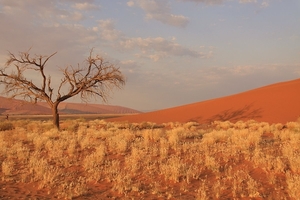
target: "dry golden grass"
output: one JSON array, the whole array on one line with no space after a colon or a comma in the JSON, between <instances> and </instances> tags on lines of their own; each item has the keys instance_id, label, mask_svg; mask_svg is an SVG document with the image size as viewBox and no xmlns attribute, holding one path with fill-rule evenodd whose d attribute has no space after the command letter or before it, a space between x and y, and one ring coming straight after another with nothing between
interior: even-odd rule
<instances>
[{"instance_id":1,"label":"dry golden grass","mask_svg":"<svg viewBox=\"0 0 300 200\"><path fill-rule=\"evenodd\" d=\"M277 124L259 123L255 121L239 122L233 123L216 121L207 128L203 129L196 122L189 122L184 124L176 123L169 123L161 125L150 123L135 124L123 123L108 123L102 120L85 121L84 119L66 120L61 123L61 132L53 128L50 121L39 121L21 120L0 122L0 127L5 127L0 130L0 160L1 166L0 199L17 198L29 199L38 198L79 199L103 199L120 197L130 199L238 199L246 197L260 199L298 199L300 192L300 122L290 122L286 124Z\"/></svg>"}]
</instances>

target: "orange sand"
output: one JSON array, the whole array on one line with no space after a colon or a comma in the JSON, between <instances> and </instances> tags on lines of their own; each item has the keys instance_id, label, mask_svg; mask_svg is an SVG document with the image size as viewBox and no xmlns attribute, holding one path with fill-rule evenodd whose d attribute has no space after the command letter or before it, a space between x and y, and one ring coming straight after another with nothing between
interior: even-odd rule
<instances>
[{"instance_id":1,"label":"orange sand","mask_svg":"<svg viewBox=\"0 0 300 200\"><path fill-rule=\"evenodd\" d=\"M234 95L224 97L201 102L181 106L157 111L111 119L107 121L111 121L146 122L164 123L169 122L181 122L196 121L200 123L209 123L216 120L226 121L227 120L234 122L240 120L244 120L244 121L252 119L262 122L277 123L285 123L289 121L295 121L300 115L300 79L293 80L270 85Z\"/></svg>"}]
</instances>

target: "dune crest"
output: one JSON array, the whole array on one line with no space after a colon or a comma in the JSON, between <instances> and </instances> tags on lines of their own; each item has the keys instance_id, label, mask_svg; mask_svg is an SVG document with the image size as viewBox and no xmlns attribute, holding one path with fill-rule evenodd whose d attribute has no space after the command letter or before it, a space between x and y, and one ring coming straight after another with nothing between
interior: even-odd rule
<instances>
[{"instance_id":1,"label":"dune crest","mask_svg":"<svg viewBox=\"0 0 300 200\"><path fill-rule=\"evenodd\" d=\"M228 120L234 122L241 120L246 121L252 119L262 122L277 123L284 123L297 120L300 115L300 79L290 81L277 83L237 94L219 98L195 103L171 108L147 113L111 119L109 121L145 122L165 123L168 122L180 122L182 123L190 121L195 121L201 123L209 123L217 120L224 121Z\"/></svg>"}]
</instances>

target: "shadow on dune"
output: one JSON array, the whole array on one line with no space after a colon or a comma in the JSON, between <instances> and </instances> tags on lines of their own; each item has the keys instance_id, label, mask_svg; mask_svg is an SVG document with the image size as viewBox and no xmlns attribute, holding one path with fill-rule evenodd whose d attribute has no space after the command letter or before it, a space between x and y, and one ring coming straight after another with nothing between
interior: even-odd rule
<instances>
[{"instance_id":1,"label":"shadow on dune","mask_svg":"<svg viewBox=\"0 0 300 200\"><path fill-rule=\"evenodd\" d=\"M253 103L251 104L245 105L244 107L237 109L233 109L233 108L225 110L206 119L202 119L203 117L201 116L195 117L189 120L191 121L195 121L205 123L210 123L214 121L228 121L235 122L241 120L243 120L258 119L262 117L262 109L260 108L254 108Z\"/></svg>"},{"instance_id":2,"label":"shadow on dune","mask_svg":"<svg viewBox=\"0 0 300 200\"><path fill-rule=\"evenodd\" d=\"M9 109L4 108L0 108L0 114L4 113L4 112Z\"/></svg>"},{"instance_id":3,"label":"shadow on dune","mask_svg":"<svg viewBox=\"0 0 300 200\"><path fill-rule=\"evenodd\" d=\"M262 109L261 108L257 108L257 109L253 107L253 102L252 104L246 105L243 107L239 109L229 109L222 112L211 117L212 118L207 119L207 122L218 121L230 121L235 122L241 120L245 120L256 119L261 118Z\"/></svg>"}]
</instances>

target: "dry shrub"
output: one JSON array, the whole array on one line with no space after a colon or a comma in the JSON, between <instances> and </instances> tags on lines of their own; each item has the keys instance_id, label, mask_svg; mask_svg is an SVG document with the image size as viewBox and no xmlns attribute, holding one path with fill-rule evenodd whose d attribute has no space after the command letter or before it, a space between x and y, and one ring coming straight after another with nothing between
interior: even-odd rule
<instances>
[{"instance_id":1,"label":"dry shrub","mask_svg":"<svg viewBox=\"0 0 300 200\"><path fill-rule=\"evenodd\" d=\"M66 120L61 131L48 127L51 122L11 121L15 129L0 132L0 141L1 185L6 185L9 181L22 182L36 184L41 193L45 190L45 199L54 197L67 199L82 198L87 193L93 199L93 191L101 199L109 198L166 199L216 199L265 198L274 199L278 197L282 199L296 198L299 193L300 159L300 144L299 123L275 124L259 123L253 120L245 122L214 122L212 127L203 130L198 123L193 122L183 123L167 123L162 126L151 123L134 124L126 123L107 123L102 120L87 121L81 120ZM252 175L258 170L264 178ZM106 188L100 191L104 184Z\"/></svg>"},{"instance_id":2,"label":"dry shrub","mask_svg":"<svg viewBox=\"0 0 300 200\"><path fill-rule=\"evenodd\" d=\"M3 175L2 180L5 180L5 176L6 177L12 176L15 168L15 164L13 160L11 159L5 159L2 163L2 172L4 176Z\"/></svg>"},{"instance_id":3,"label":"dry shrub","mask_svg":"<svg viewBox=\"0 0 300 200\"><path fill-rule=\"evenodd\" d=\"M3 121L1 122L0 123L0 131L13 130L14 128L14 127L13 123L12 123L8 121Z\"/></svg>"},{"instance_id":4,"label":"dry shrub","mask_svg":"<svg viewBox=\"0 0 300 200\"><path fill-rule=\"evenodd\" d=\"M289 172L288 172L286 177L287 179L288 190L291 197L295 199L298 199L299 198L300 190L300 175L294 175Z\"/></svg>"}]
</instances>

